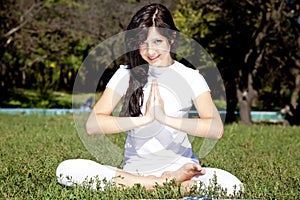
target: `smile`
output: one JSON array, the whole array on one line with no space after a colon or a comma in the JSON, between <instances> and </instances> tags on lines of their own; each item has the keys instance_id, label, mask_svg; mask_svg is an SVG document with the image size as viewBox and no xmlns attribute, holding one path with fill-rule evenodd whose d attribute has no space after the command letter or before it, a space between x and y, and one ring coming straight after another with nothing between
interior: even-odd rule
<instances>
[{"instance_id":1,"label":"smile","mask_svg":"<svg viewBox=\"0 0 300 200\"><path fill-rule=\"evenodd\" d=\"M148 57L149 60L152 61L157 59L157 57L158 59L160 55L153 57Z\"/></svg>"}]
</instances>

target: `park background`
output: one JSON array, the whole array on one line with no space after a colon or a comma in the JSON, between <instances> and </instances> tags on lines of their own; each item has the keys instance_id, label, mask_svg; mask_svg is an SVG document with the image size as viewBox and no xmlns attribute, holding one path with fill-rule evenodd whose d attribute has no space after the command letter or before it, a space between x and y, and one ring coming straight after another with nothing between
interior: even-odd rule
<instances>
[{"instance_id":1,"label":"park background","mask_svg":"<svg viewBox=\"0 0 300 200\"><path fill-rule=\"evenodd\" d=\"M295 0L249 0L245 1L229 0L197 1L178 0L174 1L151 1L163 3L172 11L176 24L180 31L199 42L212 58L221 74L226 90L226 112L225 135L212 152L202 160L204 166L211 166L225 169L237 175L247 186L243 198L295 199L299 196L299 145L300 119L299 115L300 71L300 3ZM150 1L127 0L80 0L76 1L66 0L48 0L44 1L22 0L5 0L0 3L0 17L1 21L0 36L0 100L0 108L72 108L72 95L74 82L78 71L84 59L94 47L106 39L126 29L130 19L137 10ZM55 116L1 114L0 128L1 140L1 173L0 198L57 198L61 195L65 198L108 198L107 194L91 193L81 189L65 190L57 185L54 177L56 165L63 160L73 157L93 158L86 150L78 137L71 115ZM124 198L180 198L182 194L162 190L155 194L143 194L138 190L120 193L113 191L110 198L120 199L120 194ZM273 111L284 117L282 121L262 121L258 123L251 119L251 111ZM120 63L106 63L104 58L102 63L108 66L99 82L95 82L99 94ZM81 77L92 77L100 70L96 67L91 67ZM122 139L113 136L111 140L122 146ZM87 99L94 90L85 95L78 91L78 95L83 95L82 99Z\"/></svg>"}]
</instances>

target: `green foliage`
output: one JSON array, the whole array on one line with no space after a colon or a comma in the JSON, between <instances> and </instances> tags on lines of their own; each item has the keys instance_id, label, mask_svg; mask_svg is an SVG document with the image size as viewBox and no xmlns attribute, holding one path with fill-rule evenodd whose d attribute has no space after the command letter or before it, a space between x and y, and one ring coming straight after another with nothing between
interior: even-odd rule
<instances>
[{"instance_id":1,"label":"green foliage","mask_svg":"<svg viewBox=\"0 0 300 200\"><path fill-rule=\"evenodd\" d=\"M260 110L278 110L291 102L297 102L298 83L296 83L297 77L299 73L299 43L300 33L299 25L296 21L300 13L295 11L299 8L299 3L293 2L273 0L265 2L261 1L214 1L178 0L177 10L174 12L174 16L176 24L180 30L200 43L209 53L217 65L221 73L225 83L228 108L228 113L232 113L238 108L237 103L237 95L247 91L252 94L258 94L258 97L252 102L252 106ZM184 48L185 52L190 48ZM253 97L247 97L249 100Z\"/></svg>"},{"instance_id":2,"label":"green foliage","mask_svg":"<svg viewBox=\"0 0 300 200\"><path fill-rule=\"evenodd\" d=\"M258 109L264 109L277 110L290 102L293 90L297 85L295 75L299 74L299 25L297 21L299 14L298 9L291 10L292 6L299 8L299 2L271 0L266 2L260 1L214 1L179 0L175 2L160 1L169 7L176 8L174 15L175 22L180 31L196 40L205 48L219 68L225 83L229 110L233 113L237 107L236 88L246 89L251 84L259 96L257 105L253 105ZM23 88L37 90L41 101L38 106L53 105L54 91L72 91L75 78L82 62L92 48L102 41L114 34L124 30L131 16L142 5L140 1L130 0L119 1L99 0L83 1L61 0L33 1L31 5L25 1L6 0L0 7L0 16L3 22L0 28L0 67L2 71L0 75L0 101L13 106L24 105L20 99L12 99L8 94L8 89ZM93 76L99 72L99 64L112 67L107 55L100 54L95 60L96 64L92 66L79 75L83 82L88 84L101 85L103 90L104 81L100 82ZM193 56L197 54L188 41L180 46L178 52L184 55ZM207 61L206 57L201 55L199 59L201 69L205 65L214 65ZM248 75L253 75L253 83L248 84ZM263 52L261 62L257 62L258 54ZM297 102L297 94L293 101ZM34 103L26 103L32 107ZM112 44L111 48L119 44Z\"/></svg>"},{"instance_id":3,"label":"green foliage","mask_svg":"<svg viewBox=\"0 0 300 200\"><path fill-rule=\"evenodd\" d=\"M60 90L66 90L71 91L76 74L86 54L92 43L91 34L87 34L85 30L79 30L73 27L74 24L70 23L70 20L77 20L75 16L87 10L83 3L78 3L68 0L49 0L41 2L35 2L30 5L25 5L23 1L17 2L14 4L10 2L4 5L6 12L0 12L1 18L7 18L7 22L8 26L2 31L5 33L10 31L24 20L24 24L18 32L13 32L6 37L1 37L1 48L4 54L0 53L1 61L0 65L3 70L1 77L1 88L19 88L36 89L39 93L40 99L47 101L51 101L53 95L53 91ZM15 23L14 18L21 19L21 22ZM7 101L6 96L2 96L1 99ZM81 26L80 21L76 25Z\"/></svg>"},{"instance_id":4,"label":"green foliage","mask_svg":"<svg viewBox=\"0 0 300 200\"><path fill-rule=\"evenodd\" d=\"M217 193L223 193L217 187L202 191L193 190L189 193L185 194L179 191L177 186L171 181L163 187L158 187L152 192L147 192L139 185L129 189L121 189L113 186L109 187L105 192L88 190L81 187L65 188L58 184L55 175L56 168L61 161L72 158L94 159L84 147L79 138L75 128L72 115L58 116L18 115L6 115L0 114L0 144L1 154L0 161L1 165L0 178L0 199L7 199L13 198L18 199L143 199L155 199L180 198L190 196L225 197ZM300 127L286 127L270 125L259 125L245 126L237 124L227 124L224 136L217 144L211 153L201 161L204 167L214 167L224 169L236 175L244 184L245 190L243 194L237 194L235 198L242 199L295 199L299 198L300 178L299 168L300 160L298 152ZM192 142L199 143L199 139ZM122 147L121 143L115 142Z\"/></svg>"},{"instance_id":5,"label":"green foliage","mask_svg":"<svg viewBox=\"0 0 300 200\"><path fill-rule=\"evenodd\" d=\"M9 96L6 101L2 101L0 105L0 107L7 108L72 108L72 106L79 108L81 104L85 103L89 97L94 96L95 96L95 99L99 99L99 96L101 96L101 93L81 93L75 94L64 92L59 92L55 91L51 94L51 98L47 99L41 99L39 94L37 91L33 90L17 89L13 89L15 90L9 90L7 95Z\"/></svg>"},{"instance_id":6,"label":"green foliage","mask_svg":"<svg viewBox=\"0 0 300 200\"><path fill-rule=\"evenodd\" d=\"M208 13L204 11L205 7L203 6L198 6L200 5L198 1L192 1L182 0L180 1L180 5L178 8L174 13L174 20L176 25L179 29L179 30L188 35L194 38L205 38L209 33L210 35L212 30L211 30L210 26L216 26L216 22L220 15L219 13L209 12Z\"/></svg>"},{"instance_id":7,"label":"green foliage","mask_svg":"<svg viewBox=\"0 0 300 200\"><path fill-rule=\"evenodd\" d=\"M17 89L13 89L15 90L10 90L7 95L8 96L7 100L1 102L1 107L16 108L71 108L72 106L72 94L65 93L59 92L55 92L51 93L51 96L47 96L47 98L41 98L40 93L36 92L38 91L31 90ZM79 102L82 103L84 102Z\"/></svg>"}]
</instances>

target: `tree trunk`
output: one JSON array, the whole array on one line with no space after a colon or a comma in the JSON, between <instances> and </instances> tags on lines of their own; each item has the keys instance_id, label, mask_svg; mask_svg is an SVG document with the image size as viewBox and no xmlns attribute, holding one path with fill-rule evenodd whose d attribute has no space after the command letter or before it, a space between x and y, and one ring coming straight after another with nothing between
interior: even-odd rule
<instances>
[{"instance_id":1,"label":"tree trunk","mask_svg":"<svg viewBox=\"0 0 300 200\"><path fill-rule=\"evenodd\" d=\"M251 106L254 99L257 98L258 94L256 90L253 87L253 74L251 73L249 73L247 79L247 88L242 90L237 85L237 96L239 104L239 113L241 122L245 124L250 124L252 123L251 112ZM257 61L259 60L261 56L260 55L257 59ZM256 68L257 67L253 68L256 69Z\"/></svg>"},{"instance_id":2,"label":"tree trunk","mask_svg":"<svg viewBox=\"0 0 300 200\"><path fill-rule=\"evenodd\" d=\"M295 75L295 87L291 96L291 104L294 108L295 109L299 106L298 103L299 99L298 101L300 90L300 74L296 74L298 75Z\"/></svg>"},{"instance_id":3,"label":"tree trunk","mask_svg":"<svg viewBox=\"0 0 300 200\"><path fill-rule=\"evenodd\" d=\"M237 93L238 97L239 107L239 112L240 118L242 123L246 124L250 124L252 123L251 116L251 109L249 99L250 99L247 91L242 92L242 91L238 89Z\"/></svg>"},{"instance_id":4,"label":"tree trunk","mask_svg":"<svg viewBox=\"0 0 300 200\"><path fill-rule=\"evenodd\" d=\"M237 90L237 94L239 105L239 113L241 122L245 124L250 124L252 123L251 112L251 107L253 99L257 96L257 92L251 88L248 88L248 90L241 91L240 89Z\"/></svg>"},{"instance_id":5,"label":"tree trunk","mask_svg":"<svg viewBox=\"0 0 300 200\"><path fill-rule=\"evenodd\" d=\"M300 89L300 61L293 57L293 58L295 62L296 67L293 69L292 70L292 74L294 75L295 79L295 87L292 93L290 103L293 107L295 109L299 106L298 103L300 101L299 97ZM300 43L299 41L299 45L300 47Z\"/></svg>"}]
</instances>

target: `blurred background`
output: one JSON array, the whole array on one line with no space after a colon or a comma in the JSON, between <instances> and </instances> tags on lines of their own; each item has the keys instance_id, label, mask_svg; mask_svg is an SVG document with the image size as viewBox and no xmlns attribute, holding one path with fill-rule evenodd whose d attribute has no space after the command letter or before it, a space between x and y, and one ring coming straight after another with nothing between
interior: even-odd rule
<instances>
[{"instance_id":1,"label":"blurred background","mask_svg":"<svg viewBox=\"0 0 300 200\"><path fill-rule=\"evenodd\" d=\"M181 32L194 39L209 53L219 70L225 85L227 106L226 121L231 122L238 120L246 124L251 124L255 119L254 111L273 112L274 122L278 122L293 125L300 124L299 94L300 90L300 0L222 0L206 0L200 1L192 0L156 1L121 0L1 0L0 7L0 108L72 108L72 95L74 82L78 71L88 53L101 42L113 35L126 30L127 24L136 11L146 4L157 2L163 4L172 11L176 25ZM102 79L97 84L97 92L101 93L106 83L118 67L118 63L110 63L105 71ZM91 67L83 74L77 74L83 78L95 73L99 69ZM78 95L83 95L88 99L91 91L78 91Z\"/></svg>"}]
</instances>

